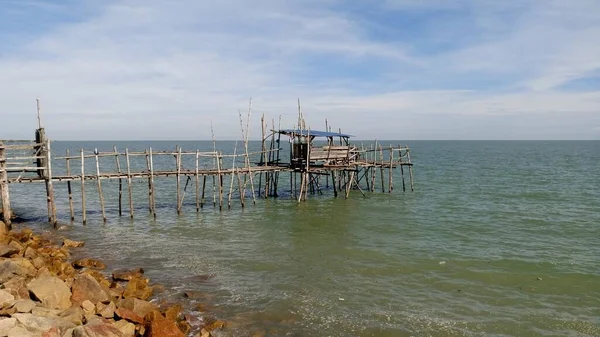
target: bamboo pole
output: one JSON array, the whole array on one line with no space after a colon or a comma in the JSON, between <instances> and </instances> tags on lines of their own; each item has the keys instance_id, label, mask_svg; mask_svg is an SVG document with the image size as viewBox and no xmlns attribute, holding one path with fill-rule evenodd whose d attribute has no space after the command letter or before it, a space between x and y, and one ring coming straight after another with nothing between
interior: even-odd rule
<instances>
[{"instance_id":1,"label":"bamboo pole","mask_svg":"<svg viewBox=\"0 0 600 337\"><path fill-rule=\"evenodd\" d=\"M47 170L46 174L48 199L50 208L50 221L52 225L56 228L57 224L56 205L54 195L52 178L51 155L51 142L48 140L46 140L47 147L46 150L46 162Z\"/></svg>"},{"instance_id":2,"label":"bamboo pole","mask_svg":"<svg viewBox=\"0 0 600 337\"><path fill-rule=\"evenodd\" d=\"M74 212L73 201L72 190L71 181L67 181L68 198L69 202L70 216L70 220L74 222ZM66 162L66 172L67 176L71 176L70 161L71 160L67 157ZM66 156L70 157L70 152L68 148L66 151Z\"/></svg>"},{"instance_id":3,"label":"bamboo pole","mask_svg":"<svg viewBox=\"0 0 600 337\"><path fill-rule=\"evenodd\" d=\"M235 168L236 157L234 156L232 162L232 170L230 182L230 188L228 198L228 208L231 208L231 203L232 195L233 191L234 177L236 173ZM237 153L237 142L236 140L234 147L234 155Z\"/></svg>"},{"instance_id":4,"label":"bamboo pole","mask_svg":"<svg viewBox=\"0 0 600 337\"><path fill-rule=\"evenodd\" d=\"M149 171L150 175L149 180L150 187L149 190L150 196L151 210L153 217L156 218L156 211L155 196L154 177L153 158L153 154L151 146L149 149Z\"/></svg>"},{"instance_id":5,"label":"bamboo pole","mask_svg":"<svg viewBox=\"0 0 600 337\"><path fill-rule=\"evenodd\" d=\"M388 192L391 193L393 189L393 177L392 173L393 157L393 150L392 145L390 145L389 152L389 167L388 174L389 172L388 181Z\"/></svg>"},{"instance_id":6,"label":"bamboo pole","mask_svg":"<svg viewBox=\"0 0 600 337\"><path fill-rule=\"evenodd\" d=\"M181 202L180 185L181 165L181 149L178 145L176 148L177 155L176 153L176 178L177 198L177 214L179 215L181 212Z\"/></svg>"},{"instance_id":7,"label":"bamboo pole","mask_svg":"<svg viewBox=\"0 0 600 337\"><path fill-rule=\"evenodd\" d=\"M103 219L103 222L106 224L107 220L105 212L104 197L102 191L101 181L100 177L99 160L98 156L96 155L95 159L96 167L96 171L97 187L100 201L101 211Z\"/></svg>"},{"instance_id":8,"label":"bamboo pole","mask_svg":"<svg viewBox=\"0 0 600 337\"><path fill-rule=\"evenodd\" d=\"M202 193L201 197L200 208L203 208L205 200L205 194L206 180L207 176L205 175L203 175Z\"/></svg>"},{"instance_id":9,"label":"bamboo pole","mask_svg":"<svg viewBox=\"0 0 600 337\"><path fill-rule=\"evenodd\" d=\"M118 208L119 216L122 216L122 180L120 177L122 172L121 169L120 161L116 146L113 146L113 150L115 153L115 159L117 171L119 175L118 184L118 193L119 191L118 198Z\"/></svg>"},{"instance_id":10,"label":"bamboo pole","mask_svg":"<svg viewBox=\"0 0 600 337\"><path fill-rule=\"evenodd\" d=\"M125 150L126 157L127 171L127 176L128 190L129 204L130 216L133 220L134 214L133 200L132 181L130 165L130 161L129 152L127 148Z\"/></svg>"},{"instance_id":11,"label":"bamboo pole","mask_svg":"<svg viewBox=\"0 0 600 337\"><path fill-rule=\"evenodd\" d=\"M412 163L410 157L410 151L408 148L407 153L407 157L409 165L409 171L410 181L411 191L414 191L413 173L412 167Z\"/></svg>"},{"instance_id":12,"label":"bamboo pole","mask_svg":"<svg viewBox=\"0 0 600 337\"><path fill-rule=\"evenodd\" d=\"M80 150L81 162L81 185L82 207L82 221L84 225L86 224L87 220L86 204L85 187L85 175L84 166L85 168L84 160L85 158L83 149Z\"/></svg>"},{"instance_id":13,"label":"bamboo pole","mask_svg":"<svg viewBox=\"0 0 600 337\"><path fill-rule=\"evenodd\" d=\"M217 170L219 166L218 161L218 153L216 150L216 140L213 127L212 120L211 122L211 132L213 143L213 149L214 153L213 162L213 169L217 168ZM213 195L213 207L216 207L216 192L215 179L215 175L211 175L212 179Z\"/></svg>"},{"instance_id":14,"label":"bamboo pole","mask_svg":"<svg viewBox=\"0 0 600 337\"><path fill-rule=\"evenodd\" d=\"M222 162L222 158L218 153L217 164L218 175L219 191L219 210L222 211L223 205L223 176L221 172Z\"/></svg>"},{"instance_id":15,"label":"bamboo pole","mask_svg":"<svg viewBox=\"0 0 600 337\"><path fill-rule=\"evenodd\" d=\"M195 187L196 205L196 209L198 213L200 208L199 193L199 150L196 150L195 165Z\"/></svg>"},{"instance_id":16,"label":"bamboo pole","mask_svg":"<svg viewBox=\"0 0 600 337\"><path fill-rule=\"evenodd\" d=\"M8 174L6 171L6 153L3 141L0 140L0 195L2 199L2 203L3 221L6 225L6 230L10 230L12 226L11 221L12 219L9 188L8 181Z\"/></svg>"},{"instance_id":17,"label":"bamboo pole","mask_svg":"<svg viewBox=\"0 0 600 337\"><path fill-rule=\"evenodd\" d=\"M383 149L381 144L379 145L380 153L380 165L381 183L381 189L383 194L385 192L384 181L384 171L383 164L384 166L383 157Z\"/></svg>"}]
</instances>

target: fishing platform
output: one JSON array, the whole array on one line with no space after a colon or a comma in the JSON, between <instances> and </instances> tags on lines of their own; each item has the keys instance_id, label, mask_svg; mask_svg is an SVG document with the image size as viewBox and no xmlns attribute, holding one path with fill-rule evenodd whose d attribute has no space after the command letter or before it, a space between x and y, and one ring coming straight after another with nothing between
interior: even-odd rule
<instances>
[{"instance_id":1,"label":"fishing platform","mask_svg":"<svg viewBox=\"0 0 600 337\"><path fill-rule=\"evenodd\" d=\"M414 190L413 174L410 150L406 145L386 146L376 141L367 145L351 143L352 135L333 131L326 121L326 131L311 130L306 124L300 108L297 126L291 129L276 128L274 119L269 132L264 114L261 119L261 150L249 152L249 126L251 107L248 111L245 129L242 114L239 114L242 136L240 152L237 141L233 151L218 150L211 124L213 149L209 151L185 151L178 145L171 151L157 151L149 147L143 151L118 151L115 145L111 152L81 149L72 154L68 149L62 157L52 152L51 145L39 118L39 105L38 101L38 127L35 132L35 140L0 140L0 194L2 198L3 221L10 226L11 212L9 184L43 183L45 187L49 222L56 226L57 214L54 190L59 185L67 190L71 222L75 220L74 191L79 190L81 222L87 223L86 185L93 184L98 195L103 221L107 222L105 198L102 181L118 180L118 215L123 216L124 193L128 200L128 216L134 218L134 180L147 180L147 202L149 212L156 218L156 179L175 177L177 214L181 214L189 185L193 185L196 212L208 204L220 209L231 208L234 201L244 207L249 202L255 203L260 198L288 197L299 202L307 201L309 195L322 195L329 192L334 196L348 198L354 189L364 196L366 192L390 192L394 191L393 170L399 169L403 191ZM58 161L62 172L52 172ZM405 182L405 167L408 171L409 183Z\"/></svg>"}]
</instances>

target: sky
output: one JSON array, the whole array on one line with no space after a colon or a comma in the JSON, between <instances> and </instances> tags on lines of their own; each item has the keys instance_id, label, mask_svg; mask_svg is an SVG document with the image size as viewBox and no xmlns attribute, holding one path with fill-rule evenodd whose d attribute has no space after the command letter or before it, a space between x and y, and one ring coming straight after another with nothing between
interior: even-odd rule
<instances>
[{"instance_id":1,"label":"sky","mask_svg":"<svg viewBox=\"0 0 600 337\"><path fill-rule=\"evenodd\" d=\"M56 140L211 139L211 124L217 139L241 139L240 114L246 117L252 97L250 139L260 139L260 116L286 129L294 126L298 112L298 98L308 125L314 130L325 129L325 118L330 126L363 139L450 139L600 139L600 1L596 0L262 0L177 0L0 0L0 139L31 139L37 126L36 98L40 99L43 124L49 137Z\"/></svg>"}]
</instances>

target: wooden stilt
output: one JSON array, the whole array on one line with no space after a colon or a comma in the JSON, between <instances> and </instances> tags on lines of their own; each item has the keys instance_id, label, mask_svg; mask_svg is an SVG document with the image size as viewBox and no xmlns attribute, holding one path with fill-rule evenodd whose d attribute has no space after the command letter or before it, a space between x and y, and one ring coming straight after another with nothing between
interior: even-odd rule
<instances>
[{"instance_id":1,"label":"wooden stilt","mask_svg":"<svg viewBox=\"0 0 600 337\"><path fill-rule=\"evenodd\" d=\"M385 192L384 181L384 173L383 150L381 144L380 147L380 165L381 183L381 190L383 194Z\"/></svg>"},{"instance_id":2,"label":"wooden stilt","mask_svg":"<svg viewBox=\"0 0 600 337\"><path fill-rule=\"evenodd\" d=\"M232 172L230 176L230 186L228 198L228 208L231 208L231 202L233 191L234 177L236 174L235 165L236 161L237 147L237 141L235 142L232 163ZM240 192L241 194L241 189Z\"/></svg>"},{"instance_id":3,"label":"wooden stilt","mask_svg":"<svg viewBox=\"0 0 600 337\"><path fill-rule=\"evenodd\" d=\"M105 212L104 197L102 192L102 188L100 176L99 161L98 153L96 150L95 153L96 173L97 186L99 197L101 209L102 216L103 218L103 222L106 224L107 220Z\"/></svg>"},{"instance_id":4,"label":"wooden stilt","mask_svg":"<svg viewBox=\"0 0 600 337\"><path fill-rule=\"evenodd\" d=\"M118 184L118 210L119 216L122 216L122 180L120 177L122 173L121 168L119 154L116 147L117 146L113 146L113 150L115 154L115 159L117 171L119 175Z\"/></svg>"},{"instance_id":5,"label":"wooden stilt","mask_svg":"<svg viewBox=\"0 0 600 337\"><path fill-rule=\"evenodd\" d=\"M47 167L46 172L46 184L50 215L49 220L52 225L56 228L57 224L56 207L53 188L52 174L51 159L51 142L48 140L46 140L46 162L47 160L46 167Z\"/></svg>"},{"instance_id":6,"label":"wooden stilt","mask_svg":"<svg viewBox=\"0 0 600 337\"><path fill-rule=\"evenodd\" d=\"M87 220L86 204L85 185L85 169L84 158L85 158L83 149L80 150L81 164L81 185L82 207L82 221L84 225L86 224Z\"/></svg>"},{"instance_id":7,"label":"wooden stilt","mask_svg":"<svg viewBox=\"0 0 600 337\"><path fill-rule=\"evenodd\" d=\"M70 220L74 222L74 208L73 203L72 188L70 179L67 183L68 196L70 213ZM68 148L66 151L66 158L67 156L66 163L66 172L67 176L71 176L70 161L70 152Z\"/></svg>"},{"instance_id":8,"label":"wooden stilt","mask_svg":"<svg viewBox=\"0 0 600 337\"><path fill-rule=\"evenodd\" d=\"M394 159L393 153L393 149L391 145L390 144L389 153L389 166L388 175L389 173L388 182L388 192L391 193L393 189L393 177L392 173L393 165L393 157Z\"/></svg>"},{"instance_id":9,"label":"wooden stilt","mask_svg":"<svg viewBox=\"0 0 600 337\"><path fill-rule=\"evenodd\" d=\"M6 231L10 230L12 226L11 222L12 214L9 189L8 178L8 174L6 170L7 165L6 162L6 157L7 157L3 142L0 140L0 195L2 199L2 207L3 217L2 221L6 224Z\"/></svg>"},{"instance_id":10,"label":"wooden stilt","mask_svg":"<svg viewBox=\"0 0 600 337\"><path fill-rule=\"evenodd\" d=\"M149 174L150 172L149 181L149 190L150 196L151 212L154 218L156 218L156 211L155 196L154 177L153 156L152 148L150 146L149 151Z\"/></svg>"},{"instance_id":11,"label":"wooden stilt","mask_svg":"<svg viewBox=\"0 0 600 337\"><path fill-rule=\"evenodd\" d=\"M200 208L199 191L199 150L196 150L195 165L195 187L196 205L196 209L198 213Z\"/></svg>"},{"instance_id":12,"label":"wooden stilt","mask_svg":"<svg viewBox=\"0 0 600 337\"><path fill-rule=\"evenodd\" d=\"M181 212L181 196L180 192L181 192L180 186L181 164L181 149L178 145L175 152L177 152L176 157L176 177L177 199L177 214L179 215Z\"/></svg>"},{"instance_id":13,"label":"wooden stilt","mask_svg":"<svg viewBox=\"0 0 600 337\"><path fill-rule=\"evenodd\" d=\"M130 161L129 152L127 148L125 150L126 157L127 173L128 192L129 202L130 217L133 219L134 215L133 196L132 185L132 178L131 174Z\"/></svg>"},{"instance_id":14,"label":"wooden stilt","mask_svg":"<svg viewBox=\"0 0 600 337\"><path fill-rule=\"evenodd\" d=\"M336 184L335 183L336 180L335 173L337 171L333 170L331 172L331 178L333 186L334 196L335 197L337 198L338 197L338 193Z\"/></svg>"},{"instance_id":15,"label":"wooden stilt","mask_svg":"<svg viewBox=\"0 0 600 337\"><path fill-rule=\"evenodd\" d=\"M409 164L409 173L410 181L411 191L414 191L413 172L412 167L412 163L410 157L410 150L407 150L407 159Z\"/></svg>"},{"instance_id":16,"label":"wooden stilt","mask_svg":"<svg viewBox=\"0 0 600 337\"><path fill-rule=\"evenodd\" d=\"M205 200L205 194L206 180L207 176L205 175L203 175L202 193L201 198L200 207L203 208Z\"/></svg>"}]
</instances>

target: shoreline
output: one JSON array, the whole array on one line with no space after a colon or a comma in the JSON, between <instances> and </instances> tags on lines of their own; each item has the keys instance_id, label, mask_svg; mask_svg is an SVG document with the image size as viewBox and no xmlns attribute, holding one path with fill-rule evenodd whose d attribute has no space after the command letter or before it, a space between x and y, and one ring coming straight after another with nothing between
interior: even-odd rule
<instances>
[{"instance_id":1,"label":"shoreline","mask_svg":"<svg viewBox=\"0 0 600 337\"><path fill-rule=\"evenodd\" d=\"M13 230L0 234L0 327L0 336L10 336L77 337L81 336L134 337L180 337L185 336L208 337L225 328L226 323L206 313L204 304L199 304L196 311L190 310L184 301L197 295L192 292L185 292L182 299L160 299L159 295L165 291L164 286L150 283L142 269L116 270L106 276L106 266L102 261L92 258L72 259L85 243L62 238L51 230L36 233L28 228L15 230L13 225ZM6 225L0 221L0 228Z\"/></svg>"}]
</instances>

